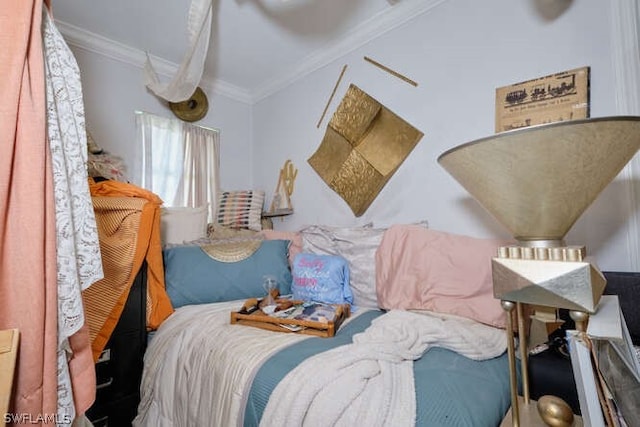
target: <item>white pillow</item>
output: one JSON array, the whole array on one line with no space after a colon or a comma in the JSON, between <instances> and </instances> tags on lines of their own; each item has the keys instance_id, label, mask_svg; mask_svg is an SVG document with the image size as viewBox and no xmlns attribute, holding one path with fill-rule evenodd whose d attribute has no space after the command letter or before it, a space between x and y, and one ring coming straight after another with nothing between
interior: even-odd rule
<instances>
[{"instance_id":1,"label":"white pillow","mask_svg":"<svg viewBox=\"0 0 640 427\"><path fill-rule=\"evenodd\" d=\"M356 307L378 308L376 289L375 253L381 241L385 229L376 229L365 226L363 227L343 228L314 225L305 228L300 231L303 243L303 252L328 255L339 255L348 260L350 271L350 285L353 296L353 302Z\"/></svg>"},{"instance_id":2,"label":"white pillow","mask_svg":"<svg viewBox=\"0 0 640 427\"><path fill-rule=\"evenodd\" d=\"M207 221L208 211L207 206L197 207L198 208L180 207L165 207L161 209L161 224L160 228L162 245L173 244L180 244L200 239L207 236Z\"/></svg>"}]
</instances>

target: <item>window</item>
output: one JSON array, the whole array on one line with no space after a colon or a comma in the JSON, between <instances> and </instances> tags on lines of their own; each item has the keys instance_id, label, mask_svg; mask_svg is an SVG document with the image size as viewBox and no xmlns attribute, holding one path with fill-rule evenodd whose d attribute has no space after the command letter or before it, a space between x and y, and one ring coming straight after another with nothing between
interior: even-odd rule
<instances>
[{"instance_id":1,"label":"window","mask_svg":"<svg viewBox=\"0 0 640 427\"><path fill-rule=\"evenodd\" d=\"M138 139L142 146L142 187L151 191L158 195L167 207L198 207L208 205L209 213L209 222L212 222L215 212L216 195L219 188L219 131L191 124L175 119L170 119L143 112L136 112L136 121Z\"/></svg>"}]
</instances>

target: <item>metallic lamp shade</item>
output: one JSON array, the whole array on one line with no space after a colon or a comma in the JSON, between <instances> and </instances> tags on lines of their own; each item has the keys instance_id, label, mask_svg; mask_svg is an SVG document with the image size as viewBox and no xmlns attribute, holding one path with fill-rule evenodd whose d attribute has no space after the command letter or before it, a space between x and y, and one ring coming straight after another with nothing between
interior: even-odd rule
<instances>
[{"instance_id":1,"label":"metallic lamp shade","mask_svg":"<svg viewBox=\"0 0 640 427\"><path fill-rule=\"evenodd\" d=\"M616 176L640 148L640 117L621 116L569 121L531 127L502 133L465 144L447 151L438 158L438 162L521 243L535 245L535 241L560 242L584 211Z\"/></svg>"}]
</instances>

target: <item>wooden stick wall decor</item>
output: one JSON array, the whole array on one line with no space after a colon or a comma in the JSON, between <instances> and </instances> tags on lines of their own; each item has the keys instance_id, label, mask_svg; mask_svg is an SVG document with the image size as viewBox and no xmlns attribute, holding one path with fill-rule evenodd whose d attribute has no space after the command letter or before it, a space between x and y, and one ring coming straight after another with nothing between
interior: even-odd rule
<instances>
[{"instance_id":1,"label":"wooden stick wall decor","mask_svg":"<svg viewBox=\"0 0 640 427\"><path fill-rule=\"evenodd\" d=\"M324 119L325 115L330 104L343 77L347 67L347 63L343 67L341 72L336 82L332 92L329 98L320 118L318 122L316 127L319 128L323 119Z\"/></svg>"},{"instance_id":2,"label":"wooden stick wall decor","mask_svg":"<svg viewBox=\"0 0 640 427\"><path fill-rule=\"evenodd\" d=\"M418 83L411 79L405 76L374 60L364 55L364 60L372 64L386 72L416 87L418 86Z\"/></svg>"}]
</instances>

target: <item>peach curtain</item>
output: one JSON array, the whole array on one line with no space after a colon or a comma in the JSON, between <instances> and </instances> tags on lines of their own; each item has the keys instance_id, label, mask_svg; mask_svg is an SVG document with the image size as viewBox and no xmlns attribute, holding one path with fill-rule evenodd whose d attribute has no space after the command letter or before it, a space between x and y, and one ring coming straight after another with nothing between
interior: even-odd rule
<instances>
[{"instance_id":1,"label":"peach curtain","mask_svg":"<svg viewBox=\"0 0 640 427\"><path fill-rule=\"evenodd\" d=\"M0 219L0 329L17 328L20 332L20 347L10 411L15 414L27 414L36 421L39 417L53 417L57 409L57 328L56 247L54 208L51 165L45 131L45 96L41 30L42 0L5 0L0 12L0 108Z\"/></svg>"},{"instance_id":2,"label":"peach curtain","mask_svg":"<svg viewBox=\"0 0 640 427\"><path fill-rule=\"evenodd\" d=\"M0 11L0 136L0 329L17 328L20 332L20 345L9 418L0 413L10 424L50 425L54 422L67 425L71 420L61 420L57 415L57 353L58 343L57 304L56 230L51 158L46 132L45 76L44 71L42 37L43 0L4 0ZM68 340L74 355L69 362L74 388L74 397L77 413L82 413L91 403L95 395L95 377L92 364L83 361L76 349L88 347L88 333L85 328Z\"/></svg>"}]
</instances>

